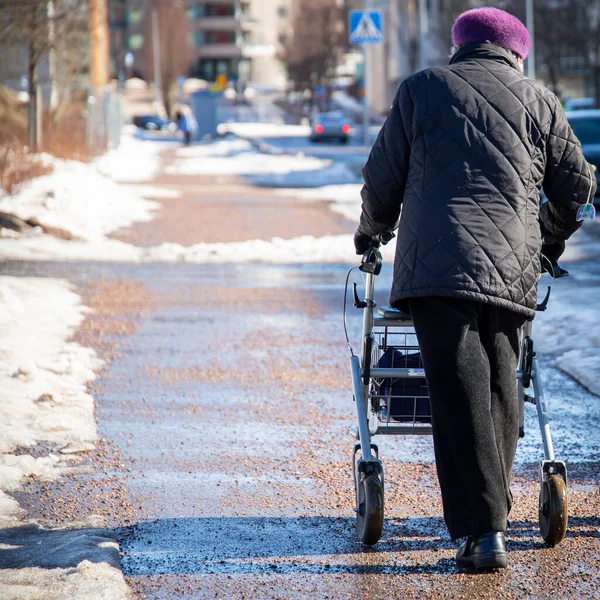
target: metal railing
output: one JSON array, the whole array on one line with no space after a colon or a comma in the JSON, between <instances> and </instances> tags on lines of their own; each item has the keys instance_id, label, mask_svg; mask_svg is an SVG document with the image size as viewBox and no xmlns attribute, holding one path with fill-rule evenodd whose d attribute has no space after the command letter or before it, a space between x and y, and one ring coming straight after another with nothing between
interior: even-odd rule
<instances>
[{"instance_id":1,"label":"metal railing","mask_svg":"<svg viewBox=\"0 0 600 600\"><path fill-rule=\"evenodd\" d=\"M88 148L92 154L96 154L119 147L121 139L121 132L123 121L121 99L119 95L107 89L103 94L92 94L88 95L86 138Z\"/></svg>"}]
</instances>

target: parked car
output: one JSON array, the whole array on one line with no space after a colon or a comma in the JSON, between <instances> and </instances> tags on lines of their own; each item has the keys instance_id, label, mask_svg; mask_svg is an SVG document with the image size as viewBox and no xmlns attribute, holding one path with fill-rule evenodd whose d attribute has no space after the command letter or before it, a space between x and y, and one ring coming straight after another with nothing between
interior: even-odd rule
<instances>
[{"instance_id":1,"label":"parked car","mask_svg":"<svg viewBox=\"0 0 600 600\"><path fill-rule=\"evenodd\" d=\"M138 115L133 117L133 124L139 128L150 131L176 132L178 126L173 122L171 120L165 119L157 115Z\"/></svg>"},{"instance_id":2,"label":"parked car","mask_svg":"<svg viewBox=\"0 0 600 600\"><path fill-rule=\"evenodd\" d=\"M342 143L347 143L349 139L351 131L351 126L341 112L335 111L330 112L317 114L312 124L310 139L313 142L328 140L338 140Z\"/></svg>"},{"instance_id":3,"label":"parked car","mask_svg":"<svg viewBox=\"0 0 600 600\"><path fill-rule=\"evenodd\" d=\"M575 98L566 100L564 106L566 111L572 111L589 110L595 108L595 99L590 97L586 97L582 98Z\"/></svg>"},{"instance_id":4,"label":"parked car","mask_svg":"<svg viewBox=\"0 0 600 600\"><path fill-rule=\"evenodd\" d=\"M598 181L598 189L594 200L594 204L600 205L600 110L578 110L565 113L575 134L581 143L584 156L588 162L596 166L596 178Z\"/></svg>"}]
</instances>

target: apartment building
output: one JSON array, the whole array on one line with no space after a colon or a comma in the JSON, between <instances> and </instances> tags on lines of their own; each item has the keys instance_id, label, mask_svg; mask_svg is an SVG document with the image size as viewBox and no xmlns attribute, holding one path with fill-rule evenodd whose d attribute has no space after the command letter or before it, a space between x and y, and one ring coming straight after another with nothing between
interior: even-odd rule
<instances>
[{"instance_id":1,"label":"apartment building","mask_svg":"<svg viewBox=\"0 0 600 600\"><path fill-rule=\"evenodd\" d=\"M257 85L281 87L285 84L285 74L278 57L289 33L289 7L291 0L187 0L193 60L189 74L212 82L218 75L224 75L229 79L242 79Z\"/></svg>"},{"instance_id":2,"label":"apartment building","mask_svg":"<svg viewBox=\"0 0 600 600\"><path fill-rule=\"evenodd\" d=\"M241 79L254 84L272 87L282 87L285 83L285 73L279 58L282 46L290 34L290 24L289 17L291 0L185 0L191 60L186 75L213 81L220 75L235 80ZM126 53L131 52L134 57L134 73L150 81L153 76L147 47L153 40L147 39L149 30L147 23L150 18L149 0L109 0L112 49L111 54L113 65L121 63Z\"/></svg>"}]
</instances>

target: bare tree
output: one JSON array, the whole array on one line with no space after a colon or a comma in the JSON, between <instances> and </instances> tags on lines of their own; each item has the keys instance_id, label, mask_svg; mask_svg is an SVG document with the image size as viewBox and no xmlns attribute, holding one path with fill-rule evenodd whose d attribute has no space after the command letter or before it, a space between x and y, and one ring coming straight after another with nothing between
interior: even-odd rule
<instances>
[{"instance_id":1,"label":"bare tree","mask_svg":"<svg viewBox=\"0 0 600 600\"><path fill-rule=\"evenodd\" d=\"M289 78L299 90L309 89L314 92L315 86L328 86L343 54L348 49L346 11L337 0L297 0L292 26L293 34L286 44L281 57L287 69Z\"/></svg>"},{"instance_id":2,"label":"bare tree","mask_svg":"<svg viewBox=\"0 0 600 600\"><path fill-rule=\"evenodd\" d=\"M73 50L72 44L73 36L81 30L82 23L81 19L84 14L84 0L4 0L0 5L0 46L6 56L24 60L29 99L29 128L28 140L31 150L38 151L39 127L38 114L40 110L39 99L40 68L46 61L50 52L56 52L56 65L68 63L67 56L76 57L79 67L84 61L84 47L82 43Z\"/></svg>"},{"instance_id":3,"label":"bare tree","mask_svg":"<svg viewBox=\"0 0 600 600\"><path fill-rule=\"evenodd\" d=\"M165 109L168 115L172 113L175 97L175 86L177 78L182 75L186 75L189 68L190 52L189 37L189 25L184 0L150 0L150 11L156 11L157 19L147 18L147 24L148 32L147 39L151 40L154 33L152 29L153 20L158 23L157 34L158 35L160 80L161 93ZM148 64L153 64L154 57L153 44L148 43L145 50L149 53Z\"/></svg>"}]
</instances>

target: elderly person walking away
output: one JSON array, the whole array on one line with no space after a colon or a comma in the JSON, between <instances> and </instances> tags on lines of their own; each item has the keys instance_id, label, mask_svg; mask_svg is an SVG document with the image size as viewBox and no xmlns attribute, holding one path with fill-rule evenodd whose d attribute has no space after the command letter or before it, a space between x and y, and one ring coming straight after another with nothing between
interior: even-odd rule
<instances>
[{"instance_id":1,"label":"elderly person walking away","mask_svg":"<svg viewBox=\"0 0 600 600\"><path fill-rule=\"evenodd\" d=\"M519 433L519 411L515 379L521 325L535 314L543 233L554 241L542 249L545 255L558 260L568 237L578 229L577 210L594 196L596 181L555 95L523 74L522 64L531 47L527 28L515 17L496 8L479 8L461 14L452 27L453 51L449 65L419 72L402 82L387 118L363 170L362 212L355 238L356 252L362 254L368 247L371 237L399 223L391 305L411 314L418 337L430 392L436 465L441 490L445 521L453 539L466 538L455 555L458 565L479 569L500 568L507 566L505 533L512 502L510 479ZM548 202L540 206L540 190L543 186Z\"/></svg>"}]
</instances>

